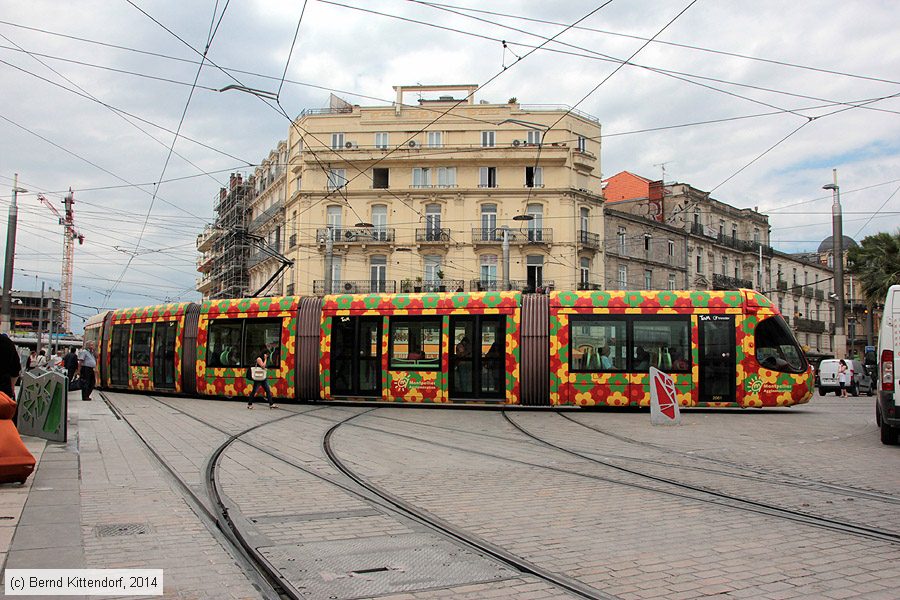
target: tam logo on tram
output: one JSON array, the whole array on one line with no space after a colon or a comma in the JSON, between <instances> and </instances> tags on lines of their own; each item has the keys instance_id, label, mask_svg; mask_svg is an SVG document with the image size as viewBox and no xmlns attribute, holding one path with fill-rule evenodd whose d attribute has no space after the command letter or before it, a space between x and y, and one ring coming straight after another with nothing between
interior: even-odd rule
<instances>
[{"instance_id":1,"label":"tam logo on tram","mask_svg":"<svg viewBox=\"0 0 900 600\"><path fill-rule=\"evenodd\" d=\"M107 389L223 397L246 397L253 386L247 372L263 348L269 351L268 375L273 394L278 399L316 402L467 403L543 406L650 406L650 366L672 374L680 406L731 407L787 406L807 402L813 394L813 373L791 332L769 299L751 290L715 291L555 291L548 296L507 292L344 295L215 300L112 311L94 317L85 325L85 339L94 339L100 351L98 385Z\"/></svg>"}]
</instances>

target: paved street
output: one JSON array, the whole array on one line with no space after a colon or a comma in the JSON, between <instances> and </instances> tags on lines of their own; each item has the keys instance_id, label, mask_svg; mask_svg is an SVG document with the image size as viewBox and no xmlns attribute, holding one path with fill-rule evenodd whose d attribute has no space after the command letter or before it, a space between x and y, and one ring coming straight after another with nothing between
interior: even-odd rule
<instances>
[{"instance_id":1,"label":"paved street","mask_svg":"<svg viewBox=\"0 0 900 600\"><path fill-rule=\"evenodd\" d=\"M680 427L651 427L647 411L557 412L297 405L246 410L244 403L107 393L104 401L70 403L71 440L65 445L26 440L40 462L28 485L0 487L0 547L7 568L163 568L167 598L275 598L274 588L252 565L257 562L280 577L278 584L304 598L771 598L895 598L900 565L900 526L891 518L900 507L900 447L882 446L874 423L874 398L815 398L809 405L777 410L688 411ZM249 551L241 550L214 523L219 517L213 487Z\"/></svg>"}]
</instances>

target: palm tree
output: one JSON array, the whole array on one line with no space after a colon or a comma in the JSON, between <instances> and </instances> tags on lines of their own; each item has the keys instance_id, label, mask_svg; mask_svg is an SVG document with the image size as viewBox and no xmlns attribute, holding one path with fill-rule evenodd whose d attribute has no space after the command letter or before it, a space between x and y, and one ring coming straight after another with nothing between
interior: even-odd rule
<instances>
[{"instance_id":1,"label":"palm tree","mask_svg":"<svg viewBox=\"0 0 900 600\"><path fill-rule=\"evenodd\" d=\"M894 234L883 232L864 238L859 247L851 247L848 252L848 271L857 277L862 293L868 304L873 305L882 303L890 286L896 284L900 284L900 231Z\"/></svg>"}]
</instances>

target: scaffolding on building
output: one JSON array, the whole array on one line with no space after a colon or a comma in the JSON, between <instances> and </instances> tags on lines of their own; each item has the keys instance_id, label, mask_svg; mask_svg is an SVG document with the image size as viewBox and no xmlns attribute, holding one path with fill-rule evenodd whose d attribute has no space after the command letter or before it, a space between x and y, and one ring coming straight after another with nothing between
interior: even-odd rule
<instances>
[{"instance_id":1,"label":"scaffolding on building","mask_svg":"<svg viewBox=\"0 0 900 600\"><path fill-rule=\"evenodd\" d=\"M253 197L253 184L240 174L234 173L230 176L229 187L220 189L215 208L217 215L214 226L220 233L213 243L211 252L212 264L210 271L212 282L206 295L209 299L239 298L247 295L249 288L248 262L252 245L245 235L249 224L250 212L250 203Z\"/></svg>"}]
</instances>

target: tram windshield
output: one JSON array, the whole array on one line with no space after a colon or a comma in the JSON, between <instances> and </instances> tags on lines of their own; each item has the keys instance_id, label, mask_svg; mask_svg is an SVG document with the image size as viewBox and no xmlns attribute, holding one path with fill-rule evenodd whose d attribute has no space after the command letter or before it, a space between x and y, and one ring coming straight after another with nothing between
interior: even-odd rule
<instances>
[{"instance_id":1,"label":"tram windshield","mask_svg":"<svg viewBox=\"0 0 900 600\"><path fill-rule=\"evenodd\" d=\"M781 316L776 315L760 322L757 326L755 335L756 359L764 368L787 373L803 373L807 367L807 362L803 353L797 342Z\"/></svg>"}]
</instances>

